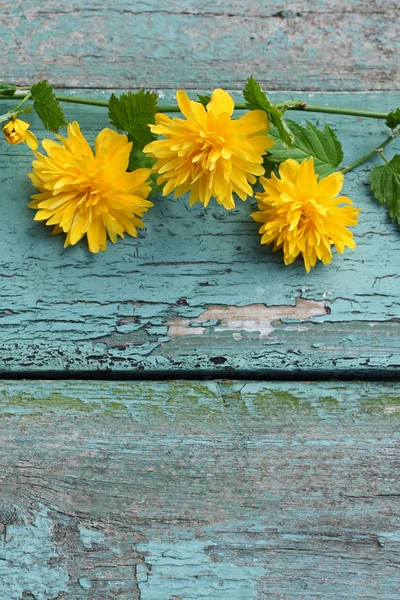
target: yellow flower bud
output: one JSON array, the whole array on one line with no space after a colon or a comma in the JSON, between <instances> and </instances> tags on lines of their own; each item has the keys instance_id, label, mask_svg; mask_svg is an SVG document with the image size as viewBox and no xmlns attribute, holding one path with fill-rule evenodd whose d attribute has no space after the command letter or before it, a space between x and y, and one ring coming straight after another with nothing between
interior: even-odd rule
<instances>
[{"instance_id":1,"label":"yellow flower bud","mask_svg":"<svg viewBox=\"0 0 400 600\"><path fill-rule=\"evenodd\" d=\"M32 132L28 131L29 123L19 119L11 119L3 128L3 132L5 136L6 141L10 144L14 145L22 142L26 143L31 150L36 150L38 146L38 142L36 136Z\"/></svg>"}]
</instances>

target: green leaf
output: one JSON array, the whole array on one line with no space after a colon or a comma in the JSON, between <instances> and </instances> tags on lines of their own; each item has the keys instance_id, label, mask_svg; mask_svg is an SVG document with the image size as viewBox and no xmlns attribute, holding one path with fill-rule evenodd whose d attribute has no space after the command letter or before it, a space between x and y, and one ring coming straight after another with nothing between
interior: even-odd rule
<instances>
[{"instance_id":1,"label":"green leaf","mask_svg":"<svg viewBox=\"0 0 400 600\"><path fill-rule=\"evenodd\" d=\"M197 96L202 105L206 108L208 103L211 101L211 97L212 96L208 95L197 94Z\"/></svg>"},{"instance_id":2,"label":"green leaf","mask_svg":"<svg viewBox=\"0 0 400 600\"><path fill-rule=\"evenodd\" d=\"M273 161L269 155L268 154L263 157L263 166L265 170L263 177L267 178L270 177L271 173L276 170L278 166L277 162Z\"/></svg>"},{"instance_id":3,"label":"green leaf","mask_svg":"<svg viewBox=\"0 0 400 600\"><path fill-rule=\"evenodd\" d=\"M389 128L394 129L398 126L400 125L400 108L398 108L394 111L390 111L386 119L385 123Z\"/></svg>"},{"instance_id":4,"label":"green leaf","mask_svg":"<svg viewBox=\"0 0 400 600\"><path fill-rule=\"evenodd\" d=\"M375 196L379 202L388 208L389 214L392 220L396 221L400 225L400 155L396 154L390 162L382 166L375 167L370 174L370 179L371 187Z\"/></svg>"},{"instance_id":5,"label":"green leaf","mask_svg":"<svg viewBox=\"0 0 400 600\"><path fill-rule=\"evenodd\" d=\"M0 115L0 123L6 122L11 120L11 119L14 115L14 113L10 112L2 115Z\"/></svg>"},{"instance_id":6,"label":"green leaf","mask_svg":"<svg viewBox=\"0 0 400 600\"><path fill-rule=\"evenodd\" d=\"M140 150L136 148L132 148L129 161L128 171L132 172L133 171L140 168L146 168L151 169L157 160L147 155ZM162 187L157 184L158 173L152 173L150 176L150 182L152 189L151 195L162 191Z\"/></svg>"},{"instance_id":7,"label":"green leaf","mask_svg":"<svg viewBox=\"0 0 400 600\"><path fill-rule=\"evenodd\" d=\"M295 138L293 148L289 148L285 147L280 139L279 132L273 127L271 127L269 134L275 140L275 144L269 151L269 157L274 161L281 162L289 158L301 161L312 156L314 158L315 170L320 176L324 177L335 171L343 159L343 152L342 147L334 131L327 124L322 131L308 121L304 127L290 120L286 120L288 125Z\"/></svg>"},{"instance_id":8,"label":"green leaf","mask_svg":"<svg viewBox=\"0 0 400 600\"><path fill-rule=\"evenodd\" d=\"M28 114L32 112L33 108L30 106L17 111L17 112L10 111L0 116L0 123L4 122L9 121L14 118L18 118L21 114Z\"/></svg>"},{"instance_id":9,"label":"green leaf","mask_svg":"<svg viewBox=\"0 0 400 600\"><path fill-rule=\"evenodd\" d=\"M54 88L45 79L31 87L31 93L34 100L34 104L33 107L42 121L46 129L52 132L56 133L67 124L64 113L54 94Z\"/></svg>"},{"instance_id":10,"label":"green leaf","mask_svg":"<svg viewBox=\"0 0 400 600\"><path fill-rule=\"evenodd\" d=\"M251 76L247 81L244 88L243 95L246 102L246 105L249 110L263 110L269 113L274 111L275 105L272 104L258 82Z\"/></svg>"},{"instance_id":11,"label":"green leaf","mask_svg":"<svg viewBox=\"0 0 400 600\"><path fill-rule=\"evenodd\" d=\"M0 96L9 98L13 97L16 91L16 86L8 84L4 82L0 82Z\"/></svg>"},{"instance_id":12,"label":"green leaf","mask_svg":"<svg viewBox=\"0 0 400 600\"><path fill-rule=\"evenodd\" d=\"M130 92L123 94L118 98L112 93L109 103L108 115L111 122L114 127L127 133L129 141L133 142L136 149L142 150L145 145L156 138L150 131L149 124L155 124L155 115L157 111L157 94L141 90L136 93Z\"/></svg>"},{"instance_id":13,"label":"green leaf","mask_svg":"<svg viewBox=\"0 0 400 600\"><path fill-rule=\"evenodd\" d=\"M267 95L258 82L251 76L246 83L243 94L248 110L263 110L268 113L270 121L276 128L279 134L279 137L285 145L292 146L294 140L290 129L282 117L284 112L285 111L277 107L277 105L271 103Z\"/></svg>"},{"instance_id":14,"label":"green leaf","mask_svg":"<svg viewBox=\"0 0 400 600\"><path fill-rule=\"evenodd\" d=\"M16 115L18 116L22 114L29 114L33 112L33 107L31 106L27 106L23 108L22 109L17 111Z\"/></svg>"},{"instance_id":15,"label":"green leaf","mask_svg":"<svg viewBox=\"0 0 400 600\"><path fill-rule=\"evenodd\" d=\"M147 168L151 169L157 160L147 155L137 148L133 147L130 155L129 162L128 170L133 171L140 168Z\"/></svg>"}]
</instances>

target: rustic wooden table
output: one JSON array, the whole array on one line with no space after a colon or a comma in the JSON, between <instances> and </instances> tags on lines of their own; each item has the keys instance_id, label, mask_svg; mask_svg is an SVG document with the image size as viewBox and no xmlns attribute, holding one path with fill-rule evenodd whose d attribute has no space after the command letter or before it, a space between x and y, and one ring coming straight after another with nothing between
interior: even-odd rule
<instances>
[{"instance_id":1,"label":"rustic wooden table","mask_svg":"<svg viewBox=\"0 0 400 600\"><path fill-rule=\"evenodd\" d=\"M363 210L355 235L357 247L307 275L300 263L284 268L280 255L260 246L256 225L249 217L251 201L228 213L216 204L189 209L186 199L158 198L138 239L128 238L99 255L89 255L83 243L68 249L41 224L34 223L27 204L32 190L27 175L31 156L26 148L1 146L0 299L0 600L261 600L397 600L400 596L399 372L400 360L400 233L371 195L364 166L346 176L346 192ZM70 94L107 98L111 89L155 88L165 104L172 102L175 88L206 92L218 86L238 91L251 73L280 99L298 97L318 103L386 110L400 105L398 0L307 0L288 2L149 0L127 2L0 0L1 79L27 85L45 77ZM319 115L313 121L330 124L342 134L347 163L381 142L386 127L379 121ZM104 109L68 105L66 117L77 119L90 139L108 122ZM43 138L40 122L32 116L32 129Z\"/></svg>"}]
</instances>

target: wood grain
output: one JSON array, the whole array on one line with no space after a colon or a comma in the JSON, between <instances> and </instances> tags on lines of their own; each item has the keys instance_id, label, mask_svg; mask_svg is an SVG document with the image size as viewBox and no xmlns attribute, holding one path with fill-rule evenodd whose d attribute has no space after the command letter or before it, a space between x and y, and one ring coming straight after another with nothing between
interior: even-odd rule
<instances>
[{"instance_id":1,"label":"wood grain","mask_svg":"<svg viewBox=\"0 0 400 600\"><path fill-rule=\"evenodd\" d=\"M374 199L367 184L369 165L347 175L344 191L362 211L359 226L354 229L357 249L335 256L331 266L318 265L308 276L301 262L285 268L281 255L259 244L258 226L249 216L255 205L253 200L240 204L230 213L213 203L206 211L199 204L190 210L186 199L155 198L155 206L145 217L146 228L137 239L127 238L100 255L89 255L84 242L63 250L63 237L51 237L51 229L32 220L34 214L27 206L32 189L28 179L30 155L27 147L2 147L0 158L2 182L0 236L0 369L2 373L111 371L116 374L175 372L215 374L221 371L280 377L298 373L305 377L355 376L384 377L399 373L400 355L399 261L400 253L398 226L390 222L384 209ZM316 124L330 123L340 134L348 163L378 145L388 135L382 121L316 116ZM302 96L314 102L384 110L400 105L400 94L373 94L355 96L314 94ZM77 119L90 140L108 123L105 109L68 106L67 117ZM43 136L38 120L33 117L32 129ZM172 102L172 94L161 92L163 103ZM396 150L396 143L387 155Z\"/></svg>"},{"instance_id":2,"label":"wood grain","mask_svg":"<svg viewBox=\"0 0 400 600\"><path fill-rule=\"evenodd\" d=\"M0 472L1 494L0 517L0 597L4 600L32 598L36 600L187 600L203 598L210 600L305 600L398 600L400 588L399 386L388 384L208 382L20 382L0 383Z\"/></svg>"},{"instance_id":3,"label":"wood grain","mask_svg":"<svg viewBox=\"0 0 400 600\"><path fill-rule=\"evenodd\" d=\"M395 383L337 382L302 383L235 381L97 382L81 381L0 381L0 600L384 600L398 600L400 593L399 385ZM230 214L217 207L188 209L187 199L157 198L138 239L127 239L100 256L89 255L84 244L64 251L62 237L52 238L47 227L34 222L27 206L32 189L28 181L29 149L0 145L0 376L110 377L219 376L223 373L249 377L398 377L400 363L399 232L370 194L364 167L346 177L345 191L363 211L355 233L357 248L306 275L300 263L285 269L280 256L260 246L256 225L249 217L255 202L242 203ZM270 90L374 90L368 94L277 94L275 100L299 96L311 102L385 110L400 106L400 93L378 94L379 90L400 90L398 18L399 6L396 0L295 0L291 2L224 0L64 1L0 0L0 79L26 86L44 77L73 94L107 98L111 89L159 88L161 103L170 103L175 88L209 91L217 86L239 90L251 73ZM316 123L329 123L340 132L348 163L380 144L387 134L382 122L317 116ZM67 119L77 119L90 141L109 122L103 109L69 106ZM43 138L40 122L32 116L32 129Z\"/></svg>"},{"instance_id":4,"label":"wood grain","mask_svg":"<svg viewBox=\"0 0 400 600\"><path fill-rule=\"evenodd\" d=\"M0 0L0 69L2 76L24 86L44 77L61 87L111 87L213 88L219 86L240 90L251 73L270 89L338 90L400 90L400 74L398 61L399 39L398 31L399 5L396 0L311 0L247 2L240 0L207 0L200 3L194 0L156 0L101 2L97 0L67 0L61 3L54 0L14 0Z\"/></svg>"}]
</instances>

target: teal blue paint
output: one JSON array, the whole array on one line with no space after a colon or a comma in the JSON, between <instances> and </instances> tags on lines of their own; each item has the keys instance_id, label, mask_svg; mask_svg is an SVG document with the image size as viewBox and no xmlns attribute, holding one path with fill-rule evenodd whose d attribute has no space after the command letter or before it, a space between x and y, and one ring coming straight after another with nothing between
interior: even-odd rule
<instances>
[{"instance_id":1,"label":"teal blue paint","mask_svg":"<svg viewBox=\"0 0 400 600\"><path fill-rule=\"evenodd\" d=\"M362 210L359 226L354 229L357 249L335 256L331 266L318 265L308 276L300 262L285 268L280 254L260 245L256 225L249 217L255 201L239 202L236 210L229 213L214 204L205 210L199 205L189 208L186 199L155 198L155 207L145 216L146 228L137 239L128 238L110 246L104 255L90 256L83 242L64 251L62 236L52 237L49 227L33 222L33 212L26 206L32 189L28 181L29 150L23 146L5 147L0 159L0 168L5 178L0 207L6 218L0 223L0 371L4 372L86 370L203 370L215 374L221 369L285 372L301 370L305 372L395 372L400 352L399 278L394 265L400 261L399 231L367 189L367 166L347 175L344 191ZM212 319L201 325L201 315L211 306L294 306L299 299L319 302L322 312L303 321L277 314L266 337L242 330L240 340ZM330 123L340 134L348 163L379 143L387 134L382 121L318 115L313 119L319 124ZM386 110L400 104L399 93L372 93L364 95L299 93L305 99L315 103ZM106 110L98 108L67 106L67 118L78 118L85 134L93 140L98 130L107 124ZM171 335L170 323L187 324L185 335ZM74 91L70 93L107 97L109 92ZM34 115L31 126L41 138L44 132ZM172 103L173 94L164 90L162 102ZM294 94L272 94L272 99L289 98ZM388 152L389 157L399 149L398 142ZM301 112L292 116L301 121Z\"/></svg>"},{"instance_id":2,"label":"teal blue paint","mask_svg":"<svg viewBox=\"0 0 400 600\"><path fill-rule=\"evenodd\" d=\"M1 72L22 84L35 81L45 75L58 86L111 87L142 87L188 88L221 86L240 89L250 74L263 81L268 89L373 90L400 89L397 57L399 46L395 15L398 7L396 0L365 2L357 0L344 4L330 0L293 2L289 8L272 0L266 0L257 4L236 0L228 2L206 0L200 5L193 0L168 1L147 0L134 4L121 0L100 5L93 0L60 6L48 0L43 0L39 11L35 0L26 0L21 8L10 3L4 7L0 37L2 41Z\"/></svg>"},{"instance_id":3,"label":"teal blue paint","mask_svg":"<svg viewBox=\"0 0 400 600\"><path fill-rule=\"evenodd\" d=\"M148 573L143 566L140 570L140 577L138 584L142 600L172 600L176 597L188 600L197 600L201 598L212 598L216 600L225 600L229 597L238 600L258 600L256 580L266 575L266 569L262 566L239 566L233 563L216 561L211 558L207 547L212 545L212 541L187 540L183 539L177 543L151 541L146 544L142 544L137 548L146 555L146 559L153 567Z\"/></svg>"},{"instance_id":4,"label":"teal blue paint","mask_svg":"<svg viewBox=\"0 0 400 600\"><path fill-rule=\"evenodd\" d=\"M0 542L0 600L21 600L24 591L41 600L57 600L57 596L80 600L118 598L122 600L187 600L214 599L257 600L268 598L342 600L351 597L385 600L396 600L400 583L398 565L399 549L398 464L400 388L398 384L358 382L290 382L196 381L146 382L62 381L0 381L0 452L2 503L8 498L9 505L0 504L0 529L6 523L5 542Z\"/></svg>"},{"instance_id":5,"label":"teal blue paint","mask_svg":"<svg viewBox=\"0 0 400 600\"><path fill-rule=\"evenodd\" d=\"M24 593L30 593L35 600L54 600L58 594L67 590L68 582L68 574L57 551L57 547L52 538L52 522L45 508L38 511L31 511L30 516L32 522L27 522L23 525L7 525L4 538L0 540L0 599L5 600L21 600Z\"/></svg>"},{"instance_id":6,"label":"teal blue paint","mask_svg":"<svg viewBox=\"0 0 400 600\"><path fill-rule=\"evenodd\" d=\"M90 579L86 578L79 578L79 585L85 590L89 590L92 586Z\"/></svg>"},{"instance_id":7,"label":"teal blue paint","mask_svg":"<svg viewBox=\"0 0 400 600\"><path fill-rule=\"evenodd\" d=\"M102 544L104 541L104 535L100 531L92 530L94 529L89 529L79 524L78 528L80 539L83 545L87 549L92 549L93 546Z\"/></svg>"},{"instance_id":8,"label":"teal blue paint","mask_svg":"<svg viewBox=\"0 0 400 600\"><path fill-rule=\"evenodd\" d=\"M84 381L42 382L8 381L0 382L0 418L6 422L10 418L15 420L36 418L42 414L49 414L55 418L62 415L79 415L83 418L92 415L97 418L107 416L119 419L131 419L133 423L145 427L149 423L173 423L186 425L190 422L213 428L229 425L230 420L240 422L244 419L260 421L262 428L272 417L284 419L294 411L297 419L309 420L311 415L319 421L351 420L355 411L359 419L367 421L378 417L394 422L400 417L400 387L394 383L357 382L353 385L343 382L294 383L288 382L251 382L203 381L189 382L176 380L168 382L96 382ZM79 524L78 531L82 544L89 549L92 544L101 545L105 539L101 531ZM229 417L227 422L227 408Z\"/></svg>"}]
</instances>

